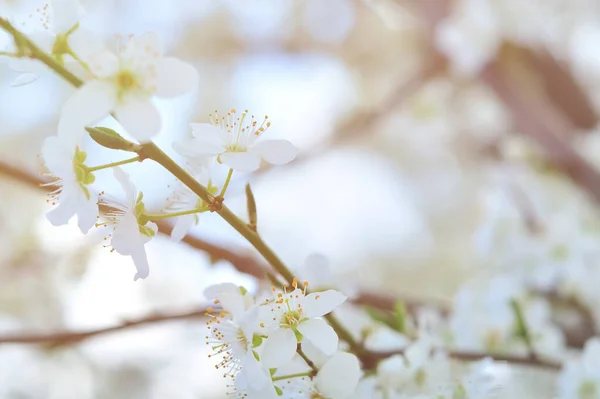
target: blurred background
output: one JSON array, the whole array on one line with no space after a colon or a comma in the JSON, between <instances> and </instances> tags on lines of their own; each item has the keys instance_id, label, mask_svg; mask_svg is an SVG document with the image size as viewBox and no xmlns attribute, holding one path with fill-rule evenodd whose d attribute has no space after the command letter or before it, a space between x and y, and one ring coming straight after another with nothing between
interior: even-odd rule
<instances>
[{"instance_id":1,"label":"blurred background","mask_svg":"<svg viewBox=\"0 0 600 399\"><path fill-rule=\"evenodd\" d=\"M158 103L165 123L157 143L172 155L171 141L189 136L188 122L207 122L209 112L245 109L272 120L268 138L287 138L302 150L297 160L279 168L264 167L253 175L235 174L226 203L244 216L244 184L251 182L258 205L260 234L300 276L307 256L318 252L329 259L334 279L355 285L360 293L374 292L426 302L448 304L461 284L507 272L524 276L546 288L559 270L600 277L597 204L600 200L600 134L597 127L600 102L600 3L596 0L171 0L85 0L82 24L114 46L116 34L136 34L153 29L163 38L168 53L192 63L200 72L200 85L195 94ZM3 62L0 75L0 336L100 329L154 315L182 314L181 320L144 325L79 341L69 338L48 343L0 346L0 397L9 399L224 398L226 385L207 355L202 318L184 316L205 306L204 287L229 280L256 289L256 278L235 268L263 261L218 215L204 214L191 234L202 242L172 243L165 234L149 242L150 278L133 283L133 262L102 247L100 232L82 236L75 224L53 228L43 215L50 208L38 183L41 166L37 156L44 138L55 133L60 106L74 89L49 72L28 86L10 87L18 74ZM155 164L126 165L150 209L161 209L174 179ZM103 150L91 141L85 144L90 165L118 161L121 154ZM109 172L99 172L96 187L121 196ZM30 2L7 1L25 16L35 12ZM599 299L591 287L582 300L592 307ZM594 326L600 316L591 314ZM234 255L217 252L224 248Z\"/></svg>"}]
</instances>

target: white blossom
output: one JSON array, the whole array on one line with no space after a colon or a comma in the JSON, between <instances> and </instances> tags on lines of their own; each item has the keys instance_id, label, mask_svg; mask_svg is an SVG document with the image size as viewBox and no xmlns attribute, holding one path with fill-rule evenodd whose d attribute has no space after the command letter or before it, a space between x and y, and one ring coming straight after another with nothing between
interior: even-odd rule
<instances>
[{"instance_id":1,"label":"white blossom","mask_svg":"<svg viewBox=\"0 0 600 399\"><path fill-rule=\"evenodd\" d=\"M263 349L261 361L269 368L275 368L290 362L296 352L297 344L303 340L307 340L327 356L331 356L336 352L338 345L338 336L331 326L321 317L331 312L346 300L346 296L335 290L330 290L306 295L306 284L304 290L297 288L296 282L291 292L281 292L273 289L274 298L266 303L270 311L263 321L268 331L268 338Z\"/></svg>"},{"instance_id":2,"label":"white blossom","mask_svg":"<svg viewBox=\"0 0 600 399\"><path fill-rule=\"evenodd\" d=\"M46 214L48 219L55 226L66 224L73 215L77 215L79 227L84 234L96 223L98 212L97 197L88 186L95 181L94 173L88 171L85 163L87 154L79 148L82 135L78 132L65 128L63 124L60 124L57 136L51 136L45 139L41 152L43 160L50 173L48 174L53 180L43 185L57 187L54 191L50 192L48 202L57 207Z\"/></svg>"},{"instance_id":3,"label":"white blossom","mask_svg":"<svg viewBox=\"0 0 600 399\"><path fill-rule=\"evenodd\" d=\"M298 151L288 140L256 140L271 126L266 116L261 124L252 116L248 118L248 111L244 111L239 118L234 108L226 116L219 117L215 110L214 119L211 114L211 123L195 123L191 124L193 139L174 143L174 148L184 156L192 160L202 157L211 156L217 156L217 161L224 164L233 169L241 171L253 171L259 168L261 159L273 164L279 165L291 162L296 156Z\"/></svg>"},{"instance_id":4,"label":"white blossom","mask_svg":"<svg viewBox=\"0 0 600 399\"><path fill-rule=\"evenodd\" d=\"M69 45L70 36L78 29L78 22L84 13L84 9L78 0L51 0L38 7L35 12L31 13L28 18L18 23L19 27L27 33L29 38L43 51L51 55L60 63L64 63L64 56L69 56L69 60L74 54ZM21 86L35 81L47 68L42 62L25 57L20 58L11 58L9 65L13 70L23 73L12 82L12 86Z\"/></svg>"},{"instance_id":5,"label":"white blossom","mask_svg":"<svg viewBox=\"0 0 600 399\"><path fill-rule=\"evenodd\" d=\"M94 76L76 91L65 103L62 110L64 117L70 118L74 123L83 126L97 122L111 113L115 115L119 122L132 136L141 141L147 141L161 130L161 119L158 111L152 102L152 97L174 97L193 90L199 78L197 72L192 66L177 59L163 56L159 39L156 34L150 32L134 37L120 44L118 54L106 50L87 56L85 60Z\"/></svg>"},{"instance_id":6,"label":"white blossom","mask_svg":"<svg viewBox=\"0 0 600 399\"><path fill-rule=\"evenodd\" d=\"M128 174L118 167L115 167L113 171L115 177L120 184L126 196L126 203L124 204L114 201L102 200L102 203L114 209L106 213L108 220L103 226L113 226L113 232L106 238L110 238L110 244L115 251L122 255L131 256L137 270L133 280L146 278L149 274L149 266L147 256L145 249L145 245L150 239L156 235L158 228L156 224L146 219L142 193L137 191L136 187L130 180Z\"/></svg>"}]
</instances>

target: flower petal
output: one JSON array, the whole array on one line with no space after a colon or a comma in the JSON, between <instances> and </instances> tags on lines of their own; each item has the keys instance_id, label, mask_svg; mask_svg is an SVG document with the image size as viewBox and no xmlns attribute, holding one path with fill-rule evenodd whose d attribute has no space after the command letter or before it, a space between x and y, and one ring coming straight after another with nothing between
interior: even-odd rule
<instances>
[{"instance_id":1,"label":"flower petal","mask_svg":"<svg viewBox=\"0 0 600 399\"><path fill-rule=\"evenodd\" d=\"M220 283L222 284L217 284L207 287L204 291L204 295L206 298L211 300L216 299L221 295L226 294L234 294L236 293L241 294L240 290L238 286L232 283Z\"/></svg>"},{"instance_id":2,"label":"flower petal","mask_svg":"<svg viewBox=\"0 0 600 399\"><path fill-rule=\"evenodd\" d=\"M157 81L157 87L156 96L171 97L178 96L187 92L191 91L197 87L199 78L197 70L189 64L172 57L166 57L158 60L156 65Z\"/></svg>"},{"instance_id":3,"label":"flower petal","mask_svg":"<svg viewBox=\"0 0 600 399\"><path fill-rule=\"evenodd\" d=\"M53 29L56 34L64 34L74 26L79 20L83 14L84 10L78 0L52 0L51 4L53 13Z\"/></svg>"},{"instance_id":4,"label":"flower petal","mask_svg":"<svg viewBox=\"0 0 600 399\"><path fill-rule=\"evenodd\" d=\"M344 352L338 352L325 363L315 378L315 385L319 392L328 398L335 399L341 399L346 398L352 394L356 389L361 375L360 366L358 360L355 355Z\"/></svg>"},{"instance_id":5,"label":"flower petal","mask_svg":"<svg viewBox=\"0 0 600 399\"><path fill-rule=\"evenodd\" d=\"M251 151L259 155L263 159L271 164L280 165L291 162L298 154L298 149L290 142L286 140L264 140L256 143L251 147Z\"/></svg>"},{"instance_id":6,"label":"flower petal","mask_svg":"<svg viewBox=\"0 0 600 399\"><path fill-rule=\"evenodd\" d=\"M115 113L121 125L135 138L141 142L147 142L161 130L161 119L158 111L149 98L130 96L123 101L115 108Z\"/></svg>"},{"instance_id":7,"label":"flower petal","mask_svg":"<svg viewBox=\"0 0 600 399\"><path fill-rule=\"evenodd\" d=\"M226 152L218 156L218 161L224 164L232 169L240 171L248 172L256 170L260 167L260 157L254 153L246 152Z\"/></svg>"},{"instance_id":8,"label":"flower petal","mask_svg":"<svg viewBox=\"0 0 600 399\"><path fill-rule=\"evenodd\" d=\"M81 192L79 201L78 202L77 212L78 220L78 225L82 233L86 234L90 228L94 226L97 221L98 212L98 208L97 199L96 195L91 193L88 199L85 193Z\"/></svg>"},{"instance_id":9,"label":"flower petal","mask_svg":"<svg viewBox=\"0 0 600 399\"><path fill-rule=\"evenodd\" d=\"M77 206L77 194L75 184L68 184L63 185L62 191L60 195L57 207L47 213L46 217L52 225L56 226L65 225L76 212Z\"/></svg>"},{"instance_id":10,"label":"flower petal","mask_svg":"<svg viewBox=\"0 0 600 399\"><path fill-rule=\"evenodd\" d=\"M329 313L344 302L348 298L344 295L336 290L328 290L326 291L309 294L304 300L302 304L305 316L309 318L319 317Z\"/></svg>"},{"instance_id":11,"label":"flower petal","mask_svg":"<svg viewBox=\"0 0 600 399\"><path fill-rule=\"evenodd\" d=\"M70 146L61 138L57 136L50 136L44 140L41 151L42 157L46 166L52 174L63 179L71 179L75 173L73 169L73 160L75 152L75 146Z\"/></svg>"},{"instance_id":12,"label":"flower petal","mask_svg":"<svg viewBox=\"0 0 600 399\"><path fill-rule=\"evenodd\" d=\"M115 250L117 252L122 255L132 255L141 248L143 248L143 242L139 230L139 226L136 217L131 212L127 212L121 216L112 233L111 245Z\"/></svg>"},{"instance_id":13,"label":"flower petal","mask_svg":"<svg viewBox=\"0 0 600 399\"><path fill-rule=\"evenodd\" d=\"M32 83L38 79L39 75L35 73L25 73L20 75L14 80L10 83L10 86L15 87L20 87Z\"/></svg>"},{"instance_id":14,"label":"flower petal","mask_svg":"<svg viewBox=\"0 0 600 399\"><path fill-rule=\"evenodd\" d=\"M195 159L200 159L215 156L225 151L225 147L221 145L216 145L199 140L193 139L191 140L187 140L175 142L173 144L173 148L180 154L185 157Z\"/></svg>"},{"instance_id":15,"label":"flower petal","mask_svg":"<svg viewBox=\"0 0 600 399\"><path fill-rule=\"evenodd\" d=\"M286 328L282 329L277 329L269 335L264 345L264 348L262 352L261 361L266 368L274 368L282 366L290 362L296 353L297 341L294 333L291 329Z\"/></svg>"},{"instance_id":16,"label":"flower petal","mask_svg":"<svg viewBox=\"0 0 600 399\"><path fill-rule=\"evenodd\" d=\"M134 277L134 281L141 279L145 279L149 274L149 265L146 252L144 246L143 245L139 246L136 246L131 256L137 271Z\"/></svg>"},{"instance_id":17,"label":"flower petal","mask_svg":"<svg viewBox=\"0 0 600 399\"><path fill-rule=\"evenodd\" d=\"M137 190L135 186L131 181L128 174L119 167L115 167L113 170L113 174L115 178L121 186L125 194L126 194L127 204L131 205L135 205L137 198Z\"/></svg>"},{"instance_id":18,"label":"flower petal","mask_svg":"<svg viewBox=\"0 0 600 399\"><path fill-rule=\"evenodd\" d=\"M172 241L177 242L181 241L187 234L194 224L195 220L195 215L183 215L185 216L180 216L176 218L175 224L171 232L171 237Z\"/></svg>"},{"instance_id":19,"label":"flower petal","mask_svg":"<svg viewBox=\"0 0 600 399\"><path fill-rule=\"evenodd\" d=\"M94 123L107 116L113 109L117 102L117 87L110 82L97 80L91 80L79 88L65 103L62 108L61 115L62 118L68 118L76 124L80 126L85 126Z\"/></svg>"},{"instance_id":20,"label":"flower petal","mask_svg":"<svg viewBox=\"0 0 600 399\"><path fill-rule=\"evenodd\" d=\"M339 339L336 333L331 326L321 319L310 319L304 322L303 322L298 325L298 331L316 347L326 355L330 356L337 351Z\"/></svg>"}]
</instances>

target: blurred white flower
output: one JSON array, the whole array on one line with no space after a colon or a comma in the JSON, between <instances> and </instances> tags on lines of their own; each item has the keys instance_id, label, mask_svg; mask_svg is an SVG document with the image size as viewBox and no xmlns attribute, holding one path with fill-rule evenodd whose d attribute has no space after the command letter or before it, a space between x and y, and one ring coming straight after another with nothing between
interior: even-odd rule
<instances>
[{"instance_id":1,"label":"blurred white flower","mask_svg":"<svg viewBox=\"0 0 600 399\"><path fill-rule=\"evenodd\" d=\"M357 293L357 287L349 281L333 274L329 260L323 254L314 253L307 256L302 267L298 269L298 274L303 280L311 282L311 286L313 290L338 289L347 296L351 297Z\"/></svg>"},{"instance_id":2,"label":"blurred white flower","mask_svg":"<svg viewBox=\"0 0 600 399\"><path fill-rule=\"evenodd\" d=\"M170 197L167 198L167 203L163 210L166 213L174 213L203 208L209 206L202 199L184 184L177 180L176 187ZM199 214L195 213L175 217L175 223L171 235L172 240L176 242L180 241L189 231L194 226L198 224L199 220ZM213 186L210 176L210 168L208 162L205 162L194 165L189 164L187 168L188 172L201 184L208 188L212 195L217 193L217 187Z\"/></svg>"},{"instance_id":3,"label":"blurred white flower","mask_svg":"<svg viewBox=\"0 0 600 399\"><path fill-rule=\"evenodd\" d=\"M118 55L106 50L101 52L88 55L85 60L95 78L87 82L74 93L63 106L62 115L77 125L84 126L98 121L113 112L120 123L133 137L140 141L148 141L161 130L161 119L158 111L151 101L154 95L161 97L174 97L193 90L198 83L198 73L192 66L177 59L164 56L157 35L151 32L132 37L120 46Z\"/></svg>"},{"instance_id":4,"label":"blurred white flower","mask_svg":"<svg viewBox=\"0 0 600 399\"><path fill-rule=\"evenodd\" d=\"M122 204L115 201L100 200L103 204L112 208L114 208L106 214L108 221L102 225L106 226L110 225L115 227L111 235L110 233L112 248L121 255L131 256L137 270L133 280L146 278L149 274L149 266L147 256L144 245L153 237L157 234L158 228L155 223L145 219L145 206L142 201L143 197L142 193L137 191L135 185L131 182L128 174L118 167L115 167L113 171L115 177L120 184L126 196L126 204Z\"/></svg>"},{"instance_id":5,"label":"blurred white flower","mask_svg":"<svg viewBox=\"0 0 600 399\"><path fill-rule=\"evenodd\" d=\"M208 156L217 156L217 161L226 165L232 169L243 171L253 171L259 168L261 159L272 164L279 165L289 163L296 157L298 150L289 141L280 139L256 141L270 126L267 116L259 126L253 115L247 120L248 111L244 111L239 118L234 108L224 116L220 118L216 112L214 118L211 114L211 123L191 123L193 139L174 143L174 148L184 156L192 160Z\"/></svg>"},{"instance_id":6,"label":"blurred white flower","mask_svg":"<svg viewBox=\"0 0 600 399\"><path fill-rule=\"evenodd\" d=\"M78 22L83 15L85 11L79 0L52 0L38 7L36 12L30 14L28 20L20 21L19 28L25 31L30 39L42 50L56 59L59 63L64 63L64 56L72 56L76 54L71 50L69 43L70 36L78 29ZM28 84L36 80L47 68L42 62L24 57L22 58L11 58L9 65L11 69L23 73L12 82L11 86L20 86Z\"/></svg>"},{"instance_id":7,"label":"blurred white flower","mask_svg":"<svg viewBox=\"0 0 600 399\"><path fill-rule=\"evenodd\" d=\"M600 338L594 337L587 341L580 358L575 360L568 360L564 365L561 373L558 379L558 399L596 399L600 397Z\"/></svg>"},{"instance_id":8,"label":"blurred white flower","mask_svg":"<svg viewBox=\"0 0 600 399\"><path fill-rule=\"evenodd\" d=\"M262 320L268 331L268 338L263 349L261 361L269 368L275 368L290 362L296 352L297 344L302 340L307 340L326 355L331 356L336 352L338 345L338 336L331 326L321 317L331 312L345 301L347 297L336 290L330 290L306 295L306 289L300 290L294 283L294 290L290 292L278 292L274 290L274 298L267 303L270 311Z\"/></svg>"},{"instance_id":9,"label":"blurred white flower","mask_svg":"<svg viewBox=\"0 0 600 399\"><path fill-rule=\"evenodd\" d=\"M50 192L48 202L58 207L47 213L47 219L55 226L67 224L73 215L77 215L79 227L83 233L87 233L96 222L98 215L97 195L91 191L88 186L94 182L95 178L94 174L87 169L85 162L87 156L85 152L79 149L82 135L64 127L64 125L59 123L58 134L45 139L41 151L42 158L50 172L48 175L55 179L43 185L57 187L54 191Z\"/></svg>"}]
</instances>

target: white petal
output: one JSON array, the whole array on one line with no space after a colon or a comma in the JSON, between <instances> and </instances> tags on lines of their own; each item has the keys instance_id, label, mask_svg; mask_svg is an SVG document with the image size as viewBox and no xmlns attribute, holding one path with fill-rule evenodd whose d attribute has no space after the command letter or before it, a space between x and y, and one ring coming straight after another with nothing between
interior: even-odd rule
<instances>
[{"instance_id":1,"label":"white petal","mask_svg":"<svg viewBox=\"0 0 600 399\"><path fill-rule=\"evenodd\" d=\"M159 59L157 63L157 88L156 95L164 97L172 97L181 95L194 89L197 87L199 78L197 70L192 66L175 58L168 57Z\"/></svg>"},{"instance_id":2,"label":"white petal","mask_svg":"<svg viewBox=\"0 0 600 399\"><path fill-rule=\"evenodd\" d=\"M100 77L112 77L118 72L119 66L119 58L105 47L103 40L90 31L80 27L69 37L69 45L74 52L81 59L89 66L93 74Z\"/></svg>"},{"instance_id":3,"label":"white petal","mask_svg":"<svg viewBox=\"0 0 600 399\"><path fill-rule=\"evenodd\" d=\"M115 167L113 170L113 174L115 178L121 186L125 194L126 194L127 204L131 205L135 205L137 198L137 190L135 186L131 181L128 174L119 167Z\"/></svg>"},{"instance_id":4,"label":"white petal","mask_svg":"<svg viewBox=\"0 0 600 399\"><path fill-rule=\"evenodd\" d=\"M30 73L40 75L47 70L45 65L39 61L26 58L9 58L9 67L13 70L17 72Z\"/></svg>"},{"instance_id":5,"label":"white petal","mask_svg":"<svg viewBox=\"0 0 600 399\"><path fill-rule=\"evenodd\" d=\"M38 79L39 75L34 73L25 73L20 75L19 75L16 79L12 81L10 85L13 87L20 87L32 83Z\"/></svg>"},{"instance_id":6,"label":"white petal","mask_svg":"<svg viewBox=\"0 0 600 399\"><path fill-rule=\"evenodd\" d=\"M97 221L98 212L98 208L97 199L96 195L90 192L90 198L86 197L84 192L81 192L80 197L78 204L77 211L78 221L78 225L80 229L84 234L88 232L90 228L94 226Z\"/></svg>"},{"instance_id":7,"label":"white petal","mask_svg":"<svg viewBox=\"0 0 600 399\"><path fill-rule=\"evenodd\" d=\"M326 355L330 356L337 351L338 344L339 340L337 335L333 328L327 324L328 323L321 319L310 319L304 322L303 322L298 325L298 331L316 347Z\"/></svg>"},{"instance_id":8,"label":"white petal","mask_svg":"<svg viewBox=\"0 0 600 399\"><path fill-rule=\"evenodd\" d=\"M359 381L361 373L358 359L354 355L343 352L339 352L329 359L321 369L315 378L315 385L320 393L326 397L332 399L343 399L348 397L355 391Z\"/></svg>"},{"instance_id":9,"label":"white petal","mask_svg":"<svg viewBox=\"0 0 600 399\"><path fill-rule=\"evenodd\" d=\"M290 329L285 328L281 329L277 329L269 335L266 341L262 352L261 361L266 368L274 368L282 366L290 362L296 353L297 345L297 341L294 332Z\"/></svg>"},{"instance_id":10,"label":"white petal","mask_svg":"<svg viewBox=\"0 0 600 399\"><path fill-rule=\"evenodd\" d=\"M52 0L51 5L54 19L53 22L53 30L58 34L64 34L74 26L79 20L83 13L82 7L78 0Z\"/></svg>"},{"instance_id":11,"label":"white petal","mask_svg":"<svg viewBox=\"0 0 600 399\"><path fill-rule=\"evenodd\" d=\"M81 143L86 132L83 126L77 124L71 119L62 117L59 121L57 129L57 135L65 144L69 143L69 147L74 148Z\"/></svg>"},{"instance_id":12,"label":"white petal","mask_svg":"<svg viewBox=\"0 0 600 399\"><path fill-rule=\"evenodd\" d=\"M75 173L73 167L73 160L75 152L75 146L70 146L61 138L57 136L50 136L45 139L41 151L42 157L46 166L51 172L55 176L65 179L71 179Z\"/></svg>"},{"instance_id":13,"label":"white petal","mask_svg":"<svg viewBox=\"0 0 600 399\"><path fill-rule=\"evenodd\" d=\"M258 154L263 159L271 164L280 165L288 163L295 159L298 154L298 149L290 142L286 140L265 140L257 142L251 147L251 151Z\"/></svg>"},{"instance_id":14,"label":"white petal","mask_svg":"<svg viewBox=\"0 0 600 399\"><path fill-rule=\"evenodd\" d=\"M124 52L126 56L137 57L141 57L148 56L155 57L159 56L163 53L161 40L155 32L146 32L130 39L130 43L128 43Z\"/></svg>"},{"instance_id":15,"label":"white petal","mask_svg":"<svg viewBox=\"0 0 600 399\"><path fill-rule=\"evenodd\" d=\"M112 234L111 245L115 250L117 252L122 255L133 255L137 250L139 253L139 247L143 248L143 242L139 230L139 226L136 218L130 211L121 216Z\"/></svg>"},{"instance_id":16,"label":"white petal","mask_svg":"<svg viewBox=\"0 0 600 399\"><path fill-rule=\"evenodd\" d=\"M161 130L161 119L158 111L149 98L137 97L128 97L121 102L115 110L117 118L121 125L135 138L141 142L147 142Z\"/></svg>"},{"instance_id":17,"label":"white petal","mask_svg":"<svg viewBox=\"0 0 600 399\"><path fill-rule=\"evenodd\" d=\"M77 90L65 103L62 108L61 117L70 119L76 124L83 126L95 123L109 114L113 109L117 102L117 87L108 81L93 80L86 83Z\"/></svg>"},{"instance_id":18,"label":"white petal","mask_svg":"<svg viewBox=\"0 0 600 399\"><path fill-rule=\"evenodd\" d=\"M185 215L183 216L176 217L176 221L172 231L171 232L171 237L172 241L177 242L181 241L187 234L194 224L195 220L195 215Z\"/></svg>"},{"instance_id":19,"label":"white petal","mask_svg":"<svg viewBox=\"0 0 600 399\"><path fill-rule=\"evenodd\" d=\"M266 384L271 380L269 374L268 376L267 372L256 359L251 351L249 351L244 358L242 362L242 369L239 374L243 375L247 382L247 387L252 390L259 390L265 387ZM237 379L239 375L235 377Z\"/></svg>"},{"instance_id":20,"label":"white petal","mask_svg":"<svg viewBox=\"0 0 600 399\"><path fill-rule=\"evenodd\" d=\"M224 146L223 133L221 129L210 123L191 123L190 126L192 131L192 135L199 140L217 145Z\"/></svg>"},{"instance_id":21,"label":"white petal","mask_svg":"<svg viewBox=\"0 0 600 399\"><path fill-rule=\"evenodd\" d=\"M218 156L218 161L235 170L248 172L256 170L260 167L260 157L254 153L248 152L227 152L222 154Z\"/></svg>"},{"instance_id":22,"label":"white petal","mask_svg":"<svg viewBox=\"0 0 600 399\"><path fill-rule=\"evenodd\" d=\"M149 266L147 256L145 249L143 245L136 247L131 256L137 271L134 277L134 281L141 279L145 279L149 274Z\"/></svg>"},{"instance_id":23,"label":"white petal","mask_svg":"<svg viewBox=\"0 0 600 399\"><path fill-rule=\"evenodd\" d=\"M66 184L63 188L63 190L60 195L57 207L47 213L46 217L52 225L56 226L65 225L77 211L77 194L76 192L77 188L72 184Z\"/></svg>"},{"instance_id":24,"label":"white petal","mask_svg":"<svg viewBox=\"0 0 600 399\"><path fill-rule=\"evenodd\" d=\"M221 144L221 146L195 139L191 140L188 140L173 142L173 148L180 154L185 157L198 160L203 161L208 157L217 155L225 151L225 149Z\"/></svg>"},{"instance_id":25,"label":"white petal","mask_svg":"<svg viewBox=\"0 0 600 399\"><path fill-rule=\"evenodd\" d=\"M234 294L236 293L241 294L240 290L238 286L232 283L220 283L222 284L217 284L207 287L204 291L204 295L207 299L211 300L216 299L221 295L226 294Z\"/></svg>"},{"instance_id":26,"label":"white petal","mask_svg":"<svg viewBox=\"0 0 600 399\"><path fill-rule=\"evenodd\" d=\"M245 308L245 302L243 297L239 291L237 293L227 294L221 294L216 297L219 301L223 308L231 313L234 319L236 319L244 314Z\"/></svg>"},{"instance_id":27,"label":"white petal","mask_svg":"<svg viewBox=\"0 0 600 399\"><path fill-rule=\"evenodd\" d=\"M340 292L333 290L328 290L326 291L309 294L303 301L302 306L304 311L304 315L309 318L319 317L329 313L344 302L348 298Z\"/></svg>"}]
</instances>

